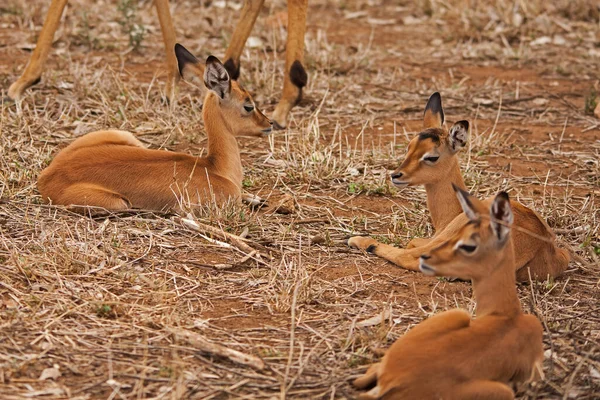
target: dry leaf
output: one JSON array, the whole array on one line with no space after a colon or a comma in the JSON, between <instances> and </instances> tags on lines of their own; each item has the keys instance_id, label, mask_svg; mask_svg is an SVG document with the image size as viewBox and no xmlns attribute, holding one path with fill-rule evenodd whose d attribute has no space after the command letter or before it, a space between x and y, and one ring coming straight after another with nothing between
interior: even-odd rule
<instances>
[{"instance_id":1,"label":"dry leaf","mask_svg":"<svg viewBox=\"0 0 600 400\"><path fill-rule=\"evenodd\" d=\"M61 376L61 372L59 371L59 367L56 363L53 367L44 369L41 374L39 378L39 380L43 381L49 379L55 380Z\"/></svg>"}]
</instances>

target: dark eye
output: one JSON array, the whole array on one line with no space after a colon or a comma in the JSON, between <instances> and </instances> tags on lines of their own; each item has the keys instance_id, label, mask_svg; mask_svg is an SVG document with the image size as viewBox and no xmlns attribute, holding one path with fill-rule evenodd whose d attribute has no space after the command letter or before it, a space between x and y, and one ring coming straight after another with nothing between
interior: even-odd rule
<instances>
[{"instance_id":1,"label":"dark eye","mask_svg":"<svg viewBox=\"0 0 600 400\"><path fill-rule=\"evenodd\" d=\"M437 162L439 158L439 156L431 156L429 157L425 157L424 159L426 162L433 163Z\"/></svg>"},{"instance_id":2,"label":"dark eye","mask_svg":"<svg viewBox=\"0 0 600 400\"><path fill-rule=\"evenodd\" d=\"M473 245L468 245L464 244L458 247L466 253L471 254L469 253L473 253L476 250L477 246Z\"/></svg>"},{"instance_id":3,"label":"dark eye","mask_svg":"<svg viewBox=\"0 0 600 400\"><path fill-rule=\"evenodd\" d=\"M254 110L254 106L252 105L245 105L244 107L245 111L249 113L253 111Z\"/></svg>"}]
</instances>

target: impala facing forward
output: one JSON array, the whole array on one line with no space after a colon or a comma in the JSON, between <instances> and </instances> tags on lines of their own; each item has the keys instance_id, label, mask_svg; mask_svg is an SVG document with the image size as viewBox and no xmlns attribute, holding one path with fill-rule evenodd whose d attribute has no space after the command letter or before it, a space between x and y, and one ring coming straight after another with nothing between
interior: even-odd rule
<instances>
[{"instance_id":1,"label":"impala facing forward","mask_svg":"<svg viewBox=\"0 0 600 400\"><path fill-rule=\"evenodd\" d=\"M381 362L371 366L365 375L355 380L354 385L360 389L372 388L361 395L360 399L435 399L454 400L483 399L504 400L514 399L514 393L509 384L538 379L542 375L541 364L543 360L542 325L535 316L523 314L516 290L515 277L515 254L510 234L513 216L507 193L501 192L488 205L456 187L457 195L469 221L453 235L434 249L420 257L420 268L423 273L434 276L457 277L473 281L473 291L477 307L475 320L464 310L456 309L437 314L420 323L395 342L386 353Z\"/></svg>"},{"instance_id":2,"label":"impala facing forward","mask_svg":"<svg viewBox=\"0 0 600 400\"><path fill-rule=\"evenodd\" d=\"M212 56L208 57L205 67L181 45L177 44L175 49L181 74L187 81L202 80L209 90L204 100L203 119L208 138L208 155L201 158L182 153L147 149L130 132L110 130L90 133L78 139L61 151L39 177L38 186L43 199L58 205L93 206L114 210L136 208L160 210L172 208L180 208L182 204L205 204L214 200L218 203L240 199L243 175L236 135L263 135L271 132L271 122L257 109L248 92L231 80L227 71L218 59Z\"/></svg>"}]
</instances>

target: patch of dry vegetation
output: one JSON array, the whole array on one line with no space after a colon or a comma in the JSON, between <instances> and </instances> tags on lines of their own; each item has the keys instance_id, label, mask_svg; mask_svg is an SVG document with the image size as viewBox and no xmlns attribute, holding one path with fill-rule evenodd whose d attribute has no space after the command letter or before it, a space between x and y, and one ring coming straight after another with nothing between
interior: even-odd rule
<instances>
[{"instance_id":1,"label":"patch of dry vegetation","mask_svg":"<svg viewBox=\"0 0 600 400\"><path fill-rule=\"evenodd\" d=\"M163 60L159 28L150 2L141 3L135 17L148 33L136 52L129 47L129 33L121 28L116 3L73 1L41 85L27 94L20 108L3 107L0 116L0 389L5 399L42 398L355 398L348 381L378 357L378 352L427 316L454 307L473 308L469 283L451 283L400 270L383 261L347 248L343 240L352 233L367 233L402 247L412 238L433 234L421 189L392 189L388 176L401 159L408 141L420 127L419 119L427 96L436 89L442 93L448 120L471 119L473 128L469 148L461 157L467 185L482 197L503 189L544 216L575 257L566 275L558 280L519 286L519 294L525 308L539 317L545 325L545 380L520 389L520 398L597 398L600 394L599 229L600 121L585 113L585 97L598 81L598 70L590 70L590 38L599 33L593 1L525 2L455 1L397 5L379 1L339 2L311 1L307 39L308 97L293 113L290 129L267 139L240 139L247 191L267 199L269 207L236 206L198 210L193 219L225 233L212 233L185 223L179 215L140 211L83 216L41 203L35 180L59 149L86 132L107 127L134 131L147 146L201 154L205 143L197 90L183 83L176 108L161 103L163 76L155 74ZM270 114L280 93L285 31L269 17L284 11L284 1L273 1L257 22L253 43L244 53L241 79ZM222 54L237 16L234 2L205 5L190 1L172 2L180 41L199 55ZM0 18L0 37L7 46L0 49L0 87L6 89L27 60L25 49L36 38L28 28L40 25L48 2L39 0L27 8L11 0ZM564 43L532 44L536 37L563 30ZM281 200L286 200L287 214L275 212ZM514 27L514 13L522 14L522 24ZM552 32L540 28L546 19Z\"/></svg>"}]
</instances>

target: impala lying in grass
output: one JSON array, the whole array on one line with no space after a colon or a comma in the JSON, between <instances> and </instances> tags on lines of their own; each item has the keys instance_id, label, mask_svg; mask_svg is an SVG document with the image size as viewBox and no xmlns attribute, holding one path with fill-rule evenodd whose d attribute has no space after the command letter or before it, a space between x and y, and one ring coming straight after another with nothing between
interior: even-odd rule
<instances>
[{"instance_id":1,"label":"impala lying in grass","mask_svg":"<svg viewBox=\"0 0 600 400\"><path fill-rule=\"evenodd\" d=\"M516 290L515 271L515 251L511 234L513 215L507 193L501 192L490 202L481 202L456 186L457 194L468 221L446 241L426 254L419 256L420 270L427 275L462 278L472 280L476 307L476 318L472 319L465 310L455 309L435 315L417 325L393 344L380 362L371 366L365 375L355 380L353 385L360 389L372 389L360 395L360 399L436 399L455 400L478 399L514 399L514 393L509 384L537 379L542 374L541 365L543 360L542 325L535 316L523 314Z\"/></svg>"},{"instance_id":2,"label":"impala lying in grass","mask_svg":"<svg viewBox=\"0 0 600 400\"><path fill-rule=\"evenodd\" d=\"M220 204L232 199L240 199L243 176L242 167L236 136L243 135L261 135L270 133L273 125L255 105L249 93L236 82L231 80L227 71L217 58L209 55L205 67L181 45L177 44L175 48L181 75L187 81L201 80L209 90L204 100L203 118L208 140L208 154L204 157L196 157L182 153L148 149L130 132L112 130L92 132L76 140L60 152L38 178L38 186L43 199L57 205L92 206L114 210L136 208L160 210L180 207L182 203L205 204L214 200Z\"/></svg>"},{"instance_id":3,"label":"impala lying in grass","mask_svg":"<svg viewBox=\"0 0 600 400\"><path fill-rule=\"evenodd\" d=\"M406 157L398 169L391 175L393 184L400 187L424 185L427 193L427 203L436 232L432 239L415 239L410 242L407 249L399 249L389 245L378 243L372 238L357 236L351 238L348 242L350 246L366 250L409 270L417 271L419 267L419 256L452 237L458 230L468 222L467 216L463 213L452 188L453 184L464 190L466 187L460 169L457 153L467 144L469 129L468 121L458 121L449 130L444 127L444 114L439 93L433 93L426 106L424 116L424 130L410 141ZM562 274L566 269L570 259L568 251L557 247L553 232L536 212L517 202L512 202L515 218L515 231L514 235L516 252L515 267L518 281L528 281L530 273L533 279L542 280ZM494 198L489 198L483 201L489 205Z\"/></svg>"}]
</instances>

